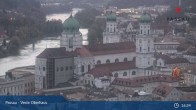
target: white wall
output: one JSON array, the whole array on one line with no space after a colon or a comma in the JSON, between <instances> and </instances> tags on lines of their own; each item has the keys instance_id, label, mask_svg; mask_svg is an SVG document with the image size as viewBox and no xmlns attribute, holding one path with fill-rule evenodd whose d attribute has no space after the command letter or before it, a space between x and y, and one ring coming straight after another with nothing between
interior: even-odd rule
<instances>
[{"instance_id":1,"label":"white wall","mask_svg":"<svg viewBox=\"0 0 196 110\"><path fill-rule=\"evenodd\" d=\"M43 77L47 76L46 75L46 62L47 60L43 58L36 58L35 73L35 89L42 89L43 87ZM43 69L45 66L45 72Z\"/></svg>"},{"instance_id":2,"label":"white wall","mask_svg":"<svg viewBox=\"0 0 196 110\"><path fill-rule=\"evenodd\" d=\"M88 72L89 70L88 69L88 65L90 65L90 69L94 68L95 63L94 62L94 58L92 57L75 57L74 60L74 64L76 68L74 69L74 73L75 73L79 75L81 75ZM84 72L81 71L82 67L83 65L84 67Z\"/></svg>"},{"instance_id":3,"label":"white wall","mask_svg":"<svg viewBox=\"0 0 196 110\"><path fill-rule=\"evenodd\" d=\"M119 62L124 62L124 58L127 58L128 61L133 61L133 59L136 55L135 52L131 52L127 53L116 54L112 54L104 55L94 56L95 62L96 65L97 63L97 61L100 60L101 62L101 64L106 64L106 62L109 58L110 62L110 63L114 63L115 61L115 59L119 59Z\"/></svg>"},{"instance_id":4,"label":"white wall","mask_svg":"<svg viewBox=\"0 0 196 110\"><path fill-rule=\"evenodd\" d=\"M79 31L79 33L71 34L62 33L62 35L60 41L60 47L65 47L67 51L72 51L76 49L76 48L80 48L82 45L82 40L83 42L82 35ZM73 48L69 46L69 43L70 39L74 39L70 41L73 41Z\"/></svg>"},{"instance_id":5,"label":"white wall","mask_svg":"<svg viewBox=\"0 0 196 110\"><path fill-rule=\"evenodd\" d=\"M74 69L74 59L72 58L61 58L59 59L55 59L55 85L57 85L57 84L66 82L72 78L73 77ZM63 69L63 71L61 71L61 66ZM68 70L66 70L66 67L68 67ZM57 71L57 67L59 70L60 71Z\"/></svg>"}]
</instances>

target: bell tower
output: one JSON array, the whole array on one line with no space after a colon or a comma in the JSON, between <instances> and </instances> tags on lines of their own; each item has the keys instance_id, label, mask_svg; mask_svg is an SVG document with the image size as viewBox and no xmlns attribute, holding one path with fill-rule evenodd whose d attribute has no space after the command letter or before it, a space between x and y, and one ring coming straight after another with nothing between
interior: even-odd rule
<instances>
[{"instance_id":1,"label":"bell tower","mask_svg":"<svg viewBox=\"0 0 196 110\"><path fill-rule=\"evenodd\" d=\"M82 46L82 41L83 41L81 32L79 31L80 25L78 21L71 15L69 18L64 21L63 26L64 29L62 35L60 39L60 47L65 47L66 49L66 51L73 51L77 48L81 48Z\"/></svg>"}]
</instances>

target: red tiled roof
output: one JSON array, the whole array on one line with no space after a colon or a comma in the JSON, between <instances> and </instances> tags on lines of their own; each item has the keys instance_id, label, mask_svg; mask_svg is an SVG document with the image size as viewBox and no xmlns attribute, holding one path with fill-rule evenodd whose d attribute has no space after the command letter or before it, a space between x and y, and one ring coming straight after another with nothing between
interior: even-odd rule
<instances>
[{"instance_id":1,"label":"red tiled roof","mask_svg":"<svg viewBox=\"0 0 196 110\"><path fill-rule=\"evenodd\" d=\"M88 51L90 50L86 49L83 45L82 48L77 48L76 50L77 54L81 56L82 57L91 57L93 55Z\"/></svg>"},{"instance_id":2,"label":"red tiled roof","mask_svg":"<svg viewBox=\"0 0 196 110\"><path fill-rule=\"evenodd\" d=\"M74 52L70 52L66 51L66 48L64 47L60 47L62 48L47 48L41 53L36 57L39 58L58 58L69 57L73 57L77 54Z\"/></svg>"},{"instance_id":3,"label":"red tiled roof","mask_svg":"<svg viewBox=\"0 0 196 110\"><path fill-rule=\"evenodd\" d=\"M167 75L153 75L151 76L146 76L138 77L130 79L126 78L127 79L123 78L115 78L115 79L112 83L112 84L117 85L132 87L135 86L133 87L137 86L141 86L143 84L157 82L166 82L173 83L171 82L175 82L179 81L175 79L171 76Z\"/></svg>"},{"instance_id":4,"label":"red tiled roof","mask_svg":"<svg viewBox=\"0 0 196 110\"><path fill-rule=\"evenodd\" d=\"M115 43L101 44L97 44L90 46L91 45L86 45L85 48L89 50L89 52L93 55L100 55L115 54L124 53L131 52L135 52L136 47L135 46L134 42L122 42L120 43Z\"/></svg>"},{"instance_id":5,"label":"red tiled roof","mask_svg":"<svg viewBox=\"0 0 196 110\"><path fill-rule=\"evenodd\" d=\"M136 68L135 63L134 61L129 61L127 62L122 62L114 63L104 64L96 65L94 69L93 67L93 69L89 71L89 74L92 74L96 77L101 77L105 75L108 76L110 76L113 71L126 70Z\"/></svg>"},{"instance_id":6,"label":"red tiled roof","mask_svg":"<svg viewBox=\"0 0 196 110\"><path fill-rule=\"evenodd\" d=\"M162 84L162 85L159 86L155 88L152 92L152 93L163 97L167 97L169 94L169 93L175 88L167 85Z\"/></svg>"}]
</instances>

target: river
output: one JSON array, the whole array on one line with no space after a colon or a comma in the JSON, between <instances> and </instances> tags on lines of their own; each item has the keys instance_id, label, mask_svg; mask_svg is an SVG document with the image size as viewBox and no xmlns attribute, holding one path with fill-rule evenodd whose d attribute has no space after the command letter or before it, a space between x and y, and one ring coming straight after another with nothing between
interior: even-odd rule
<instances>
[{"instance_id":1,"label":"river","mask_svg":"<svg viewBox=\"0 0 196 110\"><path fill-rule=\"evenodd\" d=\"M20 54L16 56L11 56L3 58L0 58L0 75L5 75L5 72L16 67L26 66L33 65L35 64L35 60L36 56L42 52L45 48L50 48L59 47L60 45L59 37L55 40L50 40L47 38L46 38L35 43L34 49L32 44L30 44L24 47L20 50ZM63 21L69 17L71 13L63 13L61 14L55 14L47 15L46 18L48 20L57 19L57 20L59 19ZM83 38L83 44L86 45L87 43L87 36L88 30L86 29L80 29L81 34L82 32ZM74 8L72 12L73 16L74 15L79 11L82 9ZM56 38L55 35L54 38Z\"/></svg>"}]
</instances>

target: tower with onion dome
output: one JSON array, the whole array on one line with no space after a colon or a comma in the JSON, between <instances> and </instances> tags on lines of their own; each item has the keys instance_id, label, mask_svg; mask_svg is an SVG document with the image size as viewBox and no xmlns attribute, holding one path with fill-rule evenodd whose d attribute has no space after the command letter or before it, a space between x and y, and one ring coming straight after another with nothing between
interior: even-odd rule
<instances>
[{"instance_id":1,"label":"tower with onion dome","mask_svg":"<svg viewBox=\"0 0 196 110\"><path fill-rule=\"evenodd\" d=\"M82 45L82 35L80 31L79 32L80 25L78 21L71 15L69 18L64 21L63 26L63 31L62 35L60 39L60 47L65 47L66 49L66 51L74 51L76 48L80 48Z\"/></svg>"},{"instance_id":2,"label":"tower with onion dome","mask_svg":"<svg viewBox=\"0 0 196 110\"><path fill-rule=\"evenodd\" d=\"M145 13L140 17L139 21L139 25L140 29L139 30L139 34L136 38L136 67L140 69L144 69L150 67L154 66L153 65L154 55L154 41L152 35L150 33L151 20L151 16L149 14Z\"/></svg>"},{"instance_id":3,"label":"tower with onion dome","mask_svg":"<svg viewBox=\"0 0 196 110\"><path fill-rule=\"evenodd\" d=\"M103 34L103 44L110 43L116 43L120 42L120 36L119 32L117 28L117 18L116 14L111 12L111 13L107 15L106 20L106 28L104 33Z\"/></svg>"}]
</instances>

